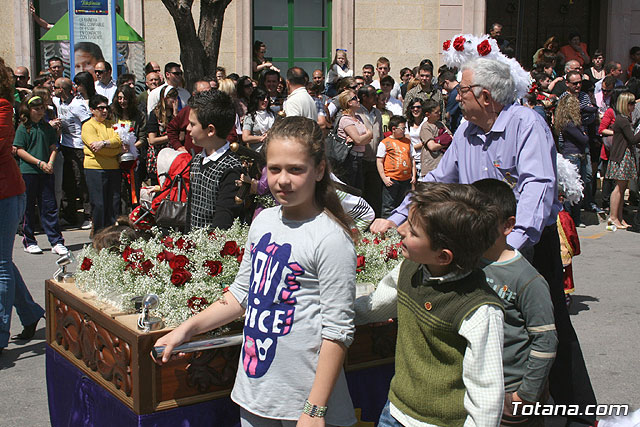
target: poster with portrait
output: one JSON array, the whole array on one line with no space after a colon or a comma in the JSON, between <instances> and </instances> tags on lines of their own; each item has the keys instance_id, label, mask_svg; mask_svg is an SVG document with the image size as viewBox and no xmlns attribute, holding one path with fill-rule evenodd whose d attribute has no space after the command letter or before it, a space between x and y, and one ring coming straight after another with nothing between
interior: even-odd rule
<instances>
[{"instance_id":1,"label":"poster with portrait","mask_svg":"<svg viewBox=\"0 0 640 427\"><path fill-rule=\"evenodd\" d=\"M69 0L69 10L71 14L69 34L71 51L70 55L72 76L82 71L87 71L94 75L94 67L97 62L105 60L111 64L114 70L113 78L116 78L117 62L115 10L115 0Z\"/></svg>"}]
</instances>

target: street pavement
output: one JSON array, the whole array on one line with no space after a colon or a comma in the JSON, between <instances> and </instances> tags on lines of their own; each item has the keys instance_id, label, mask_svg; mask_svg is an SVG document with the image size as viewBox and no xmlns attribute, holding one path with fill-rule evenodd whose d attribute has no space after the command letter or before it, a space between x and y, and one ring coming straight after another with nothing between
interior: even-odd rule
<instances>
[{"instance_id":1,"label":"street pavement","mask_svg":"<svg viewBox=\"0 0 640 427\"><path fill-rule=\"evenodd\" d=\"M576 288L570 310L573 324L579 337L586 362L599 403L630 404L632 409L640 409L640 377L638 373L638 351L634 344L640 338L640 250L640 235L623 230L610 232L593 217L586 217L587 224L593 224L579 230L582 254L574 259L574 273ZM41 321L34 339L26 343L10 343L0 358L0 402L1 414L0 425L5 427L50 426L49 420L45 371L45 322ZM56 256L50 252L44 234L37 237L45 253L41 255L31 255L24 253L18 235L14 245L14 259L35 300L44 306L44 280L51 277L56 269ZM67 245L76 254L89 240L89 231L74 230L63 232ZM14 309L11 329L12 335L19 333L22 329Z\"/></svg>"}]
</instances>

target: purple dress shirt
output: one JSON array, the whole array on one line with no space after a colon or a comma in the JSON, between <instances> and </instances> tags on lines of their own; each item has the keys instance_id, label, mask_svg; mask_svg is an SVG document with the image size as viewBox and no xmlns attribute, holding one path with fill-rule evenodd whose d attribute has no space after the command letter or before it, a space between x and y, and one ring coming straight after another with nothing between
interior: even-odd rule
<instances>
[{"instance_id":1,"label":"purple dress shirt","mask_svg":"<svg viewBox=\"0 0 640 427\"><path fill-rule=\"evenodd\" d=\"M422 181L469 184L481 179L492 178L505 181L512 187L518 203L515 228L508 237L508 243L515 249L533 245L538 242L544 227L555 223L561 205L558 199L556 180L556 151L553 137L548 126L540 116L531 109L514 103L503 108L489 132L485 133L481 128L470 122L462 123L455 133L450 147L444 155L437 168L423 177ZM398 225L406 221L408 214L409 194L388 219Z\"/></svg>"}]
</instances>

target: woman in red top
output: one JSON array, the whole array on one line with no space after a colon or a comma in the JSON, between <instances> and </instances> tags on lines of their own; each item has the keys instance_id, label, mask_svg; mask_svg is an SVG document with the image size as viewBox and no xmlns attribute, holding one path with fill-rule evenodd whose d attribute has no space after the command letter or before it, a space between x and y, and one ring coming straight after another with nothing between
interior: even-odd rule
<instances>
[{"instance_id":1,"label":"woman in red top","mask_svg":"<svg viewBox=\"0 0 640 427\"><path fill-rule=\"evenodd\" d=\"M0 354L8 344L10 333L11 310L15 304L24 330L11 339L24 340L31 339L35 333L38 321L44 314L44 309L34 302L25 284L19 271L13 262L12 258L14 239L19 222L23 216L26 202L24 181L12 153L12 149L14 134L13 119L13 76L11 70L5 65L4 60L0 57L0 184L0 210L3 214L3 221L0 221Z\"/></svg>"}]
</instances>

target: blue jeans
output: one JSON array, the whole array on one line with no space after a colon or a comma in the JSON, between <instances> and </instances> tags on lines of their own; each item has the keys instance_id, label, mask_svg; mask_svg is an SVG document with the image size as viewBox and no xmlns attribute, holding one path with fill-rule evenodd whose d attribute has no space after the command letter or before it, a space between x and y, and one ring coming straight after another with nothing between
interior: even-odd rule
<instances>
[{"instance_id":1,"label":"blue jeans","mask_svg":"<svg viewBox=\"0 0 640 427\"><path fill-rule=\"evenodd\" d=\"M390 413L390 403L388 399L382 411L382 412L378 421L378 427L403 427L402 424L397 421Z\"/></svg>"},{"instance_id":2,"label":"blue jeans","mask_svg":"<svg viewBox=\"0 0 640 427\"><path fill-rule=\"evenodd\" d=\"M58 210L55 195L55 179L54 175L44 174L22 174L26 185L26 194L27 196L23 227L24 236L23 241L25 247L31 245L37 245L37 241L34 234L35 210L37 204L40 212L40 221L45 232L52 247L58 244L64 244L64 240L61 233L58 218Z\"/></svg>"},{"instance_id":3,"label":"blue jeans","mask_svg":"<svg viewBox=\"0 0 640 427\"><path fill-rule=\"evenodd\" d=\"M29 325L34 323L45 314L45 310L34 301L26 286L18 269L13 262L12 257L14 240L18 224L24 213L26 201L26 197L24 193L20 195L0 200L0 211L3 215L3 219L0 223L0 348L7 347L10 334L10 326L13 305L23 325Z\"/></svg>"}]
</instances>

